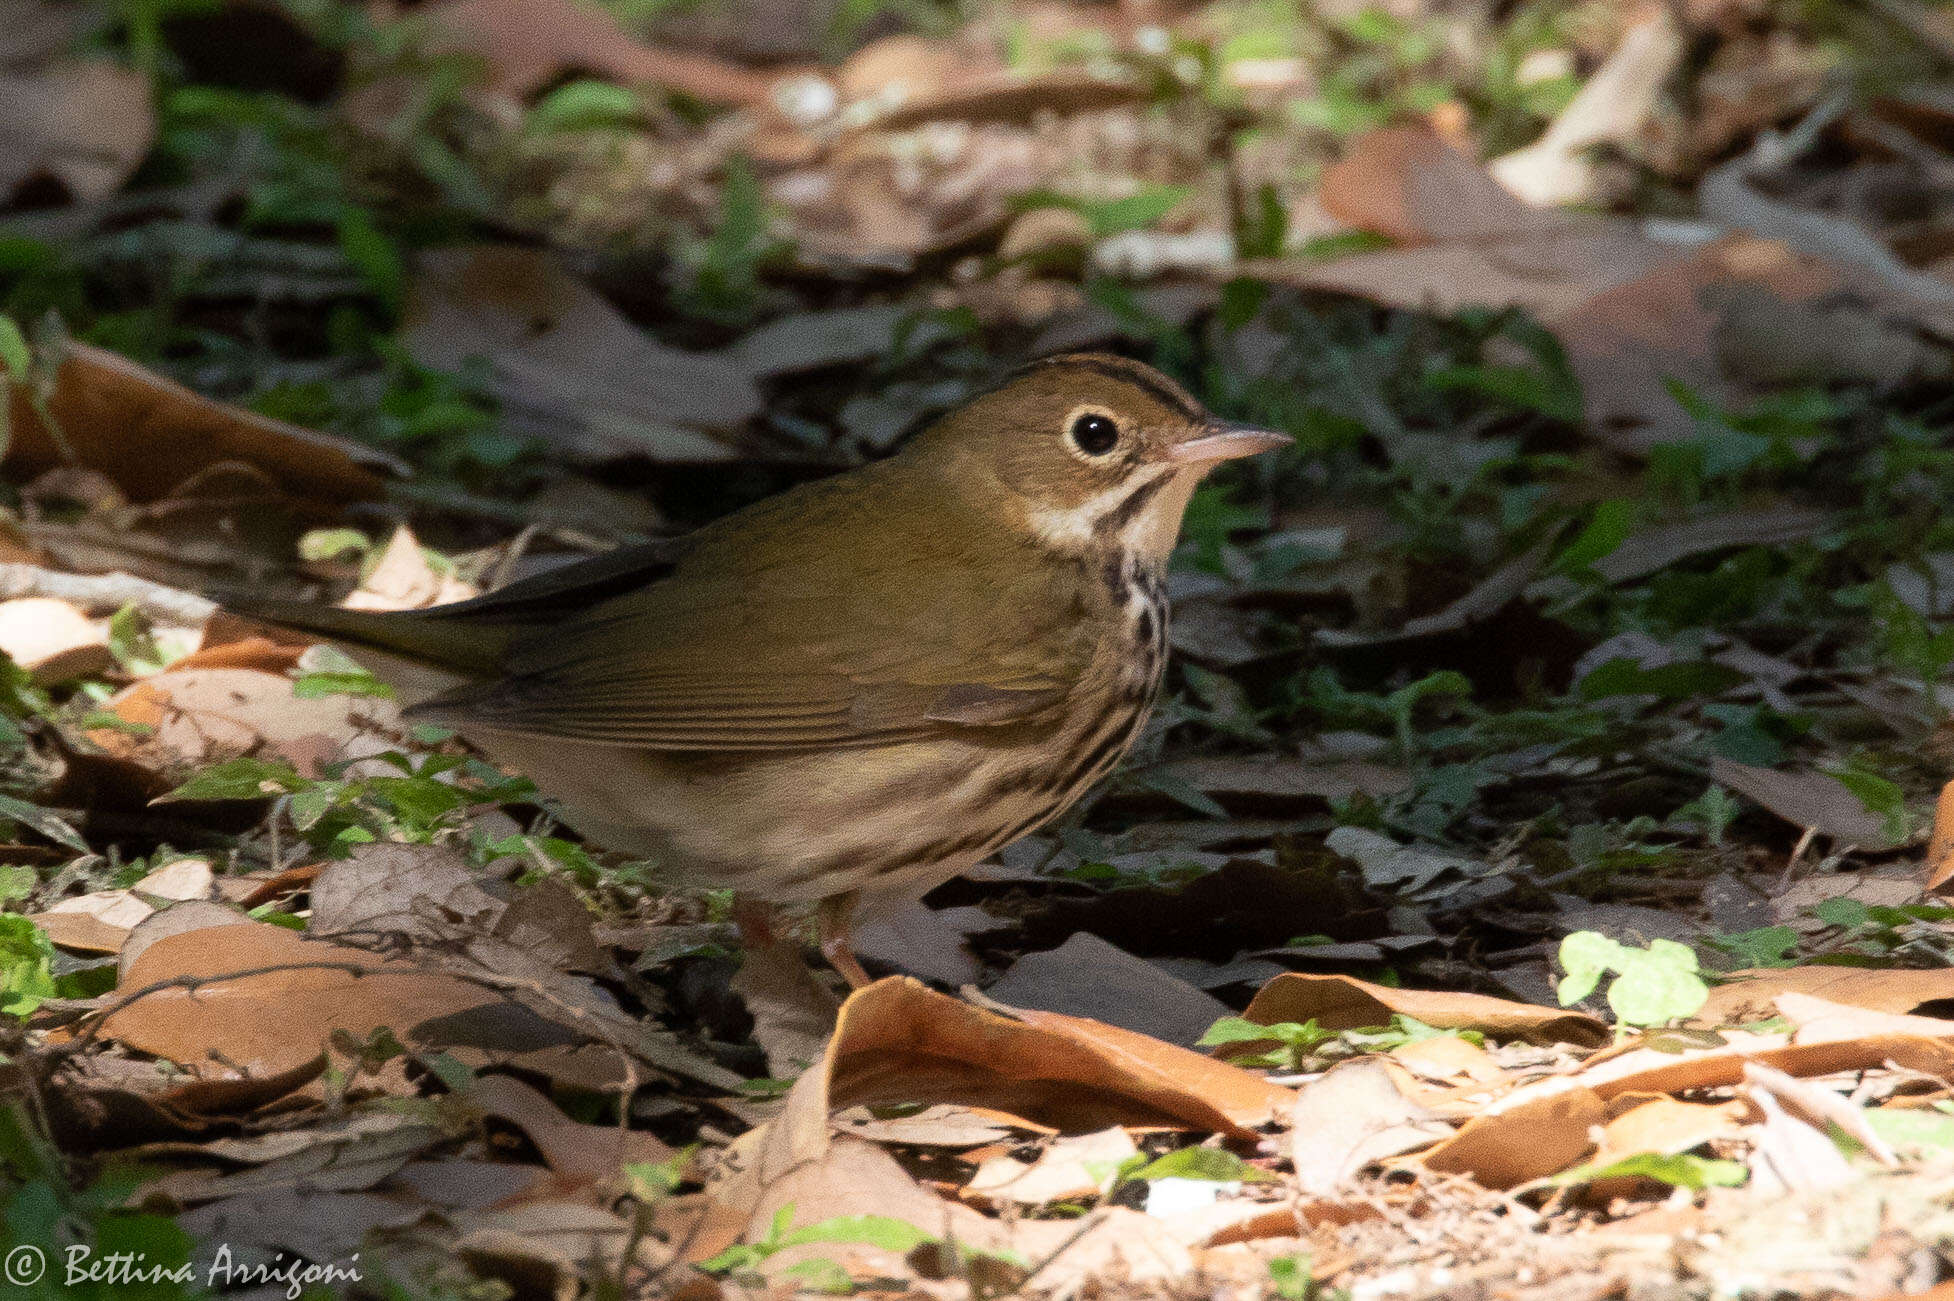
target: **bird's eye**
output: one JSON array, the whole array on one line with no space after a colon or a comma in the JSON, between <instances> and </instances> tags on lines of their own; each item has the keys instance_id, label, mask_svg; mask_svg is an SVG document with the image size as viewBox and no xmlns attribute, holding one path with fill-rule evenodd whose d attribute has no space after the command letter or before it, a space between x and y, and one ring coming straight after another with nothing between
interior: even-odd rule
<instances>
[{"instance_id":1,"label":"bird's eye","mask_svg":"<svg viewBox=\"0 0 1954 1301\"><path fill-rule=\"evenodd\" d=\"M1068 435L1071 442L1082 453L1091 457L1104 456L1116 447L1120 438L1120 427L1110 416L1088 411L1075 417L1069 426Z\"/></svg>"}]
</instances>

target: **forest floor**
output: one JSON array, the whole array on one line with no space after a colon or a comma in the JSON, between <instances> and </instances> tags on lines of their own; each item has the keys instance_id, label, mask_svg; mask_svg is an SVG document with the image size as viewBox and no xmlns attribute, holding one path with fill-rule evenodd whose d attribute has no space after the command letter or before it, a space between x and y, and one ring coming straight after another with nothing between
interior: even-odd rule
<instances>
[{"instance_id":1,"label":"forest floor","mask_svg":"<svg viewBox=\"0 0 1954 1301\"><path fill-rule=\"evenodd\" d=\"M1123 4L605 0L11 2L0 6L0 155L0 492L0 1260L11 1295L98 1298L347 1294L413 1298L1117 1295L1312 1298L1878 1296L1954 1288L1954 898L1954 799L1936 837L1935 804L1954 769L1954 10L1913 0ZM386 687L329 648L267 638L208 599L238 587L390 609L442 603L616 545L676 534L783 487L874 458L1030 357L1087 346L1150 359L1223 414L1292 431L1296 448L1220 476L1194 499L1172 570L1174 664L1159 713L1121 773L1056 825L864 932L873 985L842 1002L794 943L742 957L725 895L684 889L561 828L533 787L439 729L404 724Z\"/></svg>"}]
</instances>

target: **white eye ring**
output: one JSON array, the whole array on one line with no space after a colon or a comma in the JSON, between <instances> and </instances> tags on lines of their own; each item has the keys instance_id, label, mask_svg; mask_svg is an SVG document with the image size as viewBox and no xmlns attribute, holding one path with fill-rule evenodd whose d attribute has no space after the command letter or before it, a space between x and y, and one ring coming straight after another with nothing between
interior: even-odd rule
<instances>
[{"instance_id":1,"label":"white eye ring","mask_svg":"<svg viewBox=\"0 0 1954 1301\"><path fill-rule=\"evenodd\" d=\"M1063 437L1068 450L1074 455L1089 462L1101 461L1118 447L1126 434L1117 418L1099 407L1084 406L1075 409L1066 417L1063 428Z\"/></svg>"}]
</instances>

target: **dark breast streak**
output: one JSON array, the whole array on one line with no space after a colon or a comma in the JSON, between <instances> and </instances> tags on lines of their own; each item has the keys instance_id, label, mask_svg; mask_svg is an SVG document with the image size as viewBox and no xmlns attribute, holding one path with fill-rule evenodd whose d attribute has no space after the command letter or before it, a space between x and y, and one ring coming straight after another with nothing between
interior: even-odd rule
<instances>
[{"instance_id":1,"label":"dark breast streak","mask_svg":"<svg viewBox=\"0 0 1954 1301\"><path fill-rule=\"evenodd\" d=\"M958 794L922 816L935 823L939 834L919 844L913 840L899 850L892 844L842 846L801 865L784 880L794 886L830 873L866 867L871 877L894 877L930 864L973 863L1034 830L1066 810L1115 768L1141 731L1158 697L1166 659L1169 613L1161 574L1135 557L1121 557L1099 570L1105 589L1100 615L1120 625L1119 648L1082 688L1074 709L1055 735L1027 746L1021 757L986 782ZM942 774L930 774L926 781L942 782Z\"/></svg>"},{"instance_id":2,"label":"dark breast streak","mask_svg":"<svg viewBox=\"0 0 1954 1301\"><path fill-rule=\"evenodd\" d=\"M983 839L981 853L987 854L1023 836L1064 811L1115 768L1140 733L1155 704L1164 675L1170 614L1160 573L1128 555L1107 565L1103 572L1110 596L1125 626L1124 646L1096 711L1084 712L1078 726L1067 726L1048 752L1051 759L1024 772L1014 783L1014 791L1035 788L1038 808ZM996 791L978 805L993 803L1006 792Z\"/></svg>"}]
</instances>

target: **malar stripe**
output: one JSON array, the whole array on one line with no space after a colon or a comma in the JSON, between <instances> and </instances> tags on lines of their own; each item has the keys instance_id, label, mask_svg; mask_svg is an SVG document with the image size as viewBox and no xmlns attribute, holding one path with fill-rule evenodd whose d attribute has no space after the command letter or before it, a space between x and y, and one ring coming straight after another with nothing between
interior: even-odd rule
<instances>
[{"instance_id":1,"label":"malar stripe","mask_svg":"<svg viewBox=\"0 0 1954 1301\"><path fill-rule=\"evenodd\" d=\"M1151 479L1140 482L1123 499L1099 516L1092 526L1094 532L1099 535L1116 534L1124 530L1166 485L1171 474L1162 470Z\"/></svg>"}]
</instances>

